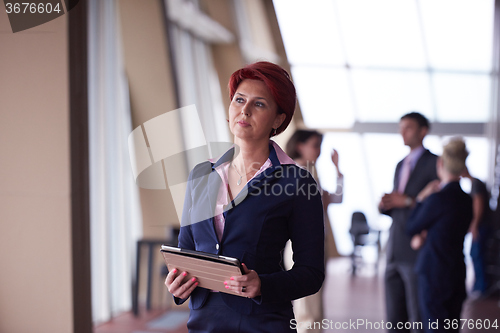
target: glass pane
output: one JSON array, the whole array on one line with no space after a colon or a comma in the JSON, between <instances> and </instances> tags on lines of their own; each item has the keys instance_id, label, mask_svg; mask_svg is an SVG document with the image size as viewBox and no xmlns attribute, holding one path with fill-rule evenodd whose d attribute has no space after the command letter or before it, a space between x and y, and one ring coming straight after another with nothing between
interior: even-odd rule
<instances>
[{"instance_id":1,"label":"glass pane","mask_svg":"<svg viewBox=\"0 0 500 333\"><path fill-rule=\"evenodd\" d=\"M363 153L361 136L359 134L351 133L327 133L324 137L322 147L322 153L317 162L317 167L321 185L326 189L330 189L336 185L336 177L330 156L330 152L334 148L339 152L339 168L344 176L344 187L343 202L340 204L332 204L329 206L328 213L335 238L337 248L340 254L349 255L352 251L352 243L349 231L352 213L357 210L362 211L369 217L369 212L373 212L376 207L368 189L370 180L369 180L365 157Z\"/></svg>"},{"instance_id":2,"label":"glass pane","mask_svg":"<svg viewBox=\"0 0 500 333\"><path fill-rule=\"evenodd\" d=\"M371 133L363 135L363 142L366 153L366 158L368 165L369 178L371 181L370 190L377 204L384 193L389 193L393 191L393 181L395 168L398 162L406 156L409 152L409 148L405 146L401 137L399 134L378 134Z\"/></svg>"},{"instance_id":3,"label":"glass pane","mask_svg":"<svg viewBox=\"0 0 500 333\"><path fill-rule=\"evenodd\" d=\"M273 1L288 59L291 64L318 64L341 65L345 63L340 43L332 0L317 0L313 1L295 0L275 0Z\"/></svg>"},{"instance_id":4,"label":"glass pane","mask_svg":"<svg viewBox=\"0 0 500 333\"><path fill-rule=\"evenodd\" d=\"M359 66L372 66L414 68L426 68L425 60L415 1L411 0L336 0L341 26L341 31L346 48L347 61L352 65Z\"/></svg>"},{"instance_id":5,"label":"glass pane","mask_svg":"<svg viewBox=\"0 0 500 333\"><path fill-rule=\"evenodd\" d=\"M440 155L442 154L442 150L443 142L441 137L436 135L428 135L424 138L423 145L423 146L431 152L439 156ZM407 152L408 154L409 152L409 148ZM431 127L431 131L432 133L432 129Z\"/></svg>"},{"instance_id":6,"label":"glass pane","mask_svg":"<svg viewBox=\"0 0 500 333\"><path fill-rule=\"evenodd\" d=\"M313 128L347 128L351 127L354 121L354 115L351 94L347 79L347 74L345 69L326 68L294 66L292 72L304 121L307 126Z\"/></svg>"},{"instance_id":7,"label":"glass pane","mask_svg":"<svg viewBox=\"0 0 500 333\"><path fill-rule=\"evenodd\" d=\"M435 73L433 79L436 99L437 113L437 120L444 122L487 122L489 117L490 97L490 79L489 75L439 74Z\"/></svg>"},{"instance_id":8,"label":"glass pane","mask_svg":"<svg viewBox=\"0 0 500 333\"><path fill-rule=\"evenodd\" d=\"M425 38L427 44L431 67L439 69L476 70L491 71L492 56L494 0L419 0L420 4Z\"/></svg>"},{"instance_id":9,"label":"glass pane","mask_svg":"<svg viewBox=\"0 0 500 333\"><path fill-rule=\"evenodd\" d=\"M407 71L385 71L353 70L352 72L357 104L359 121L390 122L398 122L401 116L410 111L417 111L423 114L432 121L434 119L430 94L428 74L426 73Z\"/></svg>"},{"instance_id":10,"label":"glass pane","mask_svg":"<svg viewBox=\"0 0 500 333\"><path fill-rule=\"evenodd\" d=\"M488 181L488 166L494 162L489 160L490 154L490 146L489 142L487 138L473 137L464 137L469 153L466 163L470 173L473 177L478 178L484 182Z\"/></svg>"}]
</instances>

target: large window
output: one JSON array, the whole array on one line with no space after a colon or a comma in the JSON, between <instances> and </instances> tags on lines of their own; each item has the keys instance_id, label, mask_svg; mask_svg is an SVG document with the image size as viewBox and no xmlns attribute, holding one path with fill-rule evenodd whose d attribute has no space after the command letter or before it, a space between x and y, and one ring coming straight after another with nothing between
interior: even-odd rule
<instances>
[{"instance_id":1,"label":"large window","mask_svg":"<svg viewBox=\"0 0 500 333\"><path fill-rule=\"evenodd\" d=\"M287 53L298 88L299 99L304 112L304 122L308 127L350 128L355 121L393 121L407 110L419 110L432 121L451 122L487 122L490 114L490 83L492 72L493 0L382 0L378 1L366 0L273 0Z\"/></svg>"},{"instance_id":2,"label":"large window","mask_svg":"<svg viewBox=\"0 0 500 333\"><path fill-rule=\"evenodd\" d=\"M324 153L318 161L318 170L322 185L327 189L335 184L335 176L328 153L334 148L339 151L341 169L345 177L344 202L340 205L330 205L329 214L339 250L342 254L349 254L352 248L348 232L352 212L359 210L365 212L372 227L387 230L390 225L390 219L380 215L377 210L377 204L384 192L391 191L395 166L408 152L397 132L397 123L402 115L411 111L418 111L426 115L433 124L433 129L423 144L437 155L441 153L443 140L452 135L464 135L471 154L468 160L469 169L473 175L484 180L488 179L489 148L483 125L491 119L491 86L496 74L492 70L492 53L494 0L314 0L273 0L298 96L305 126L326 131L322 149Z\"/></svg>"}]
</instances>

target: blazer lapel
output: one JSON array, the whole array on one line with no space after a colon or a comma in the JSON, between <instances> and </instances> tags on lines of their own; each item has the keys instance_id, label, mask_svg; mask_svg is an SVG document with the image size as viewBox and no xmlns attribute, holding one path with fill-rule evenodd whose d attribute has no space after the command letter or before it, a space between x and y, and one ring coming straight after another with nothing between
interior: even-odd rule
<instances>
[{"instance_id":1,"label":"blazer lapel","mask_svg":"<svg viewBox=\"0 0 500 333\"><path fill-rule=\"evenodd\" d=\"M413 169L410 174L406 187L408 187L408 183L409 184L416 179L414 178L418 176L418 172L415 172L415 170L420 170L422 164L424 163L428 150L425 150L419 158Z\"/></svg>"},{"instance_id":2,"label":"blazer lapel","mask_svg":"<svg viewBox=\"0 0 500 333\"><path fill-rule=\"evenodd\" d=\"M219 190L221 182L222 182L221 178L215 170L214 170L209 174L208 178L207 187L207 198L209 205L213 212L215 211L215 207Z\"/></svg>"},{"instance_id":3,"label":"blazer lapel","mask_svg":"<svg viewBox=\"0 0 500 333\"><path fill-rule=\"evenodd\" d=\"M401 168L403 161L401 161L397 164L396 168L394 180L393 184L394 186L394 192L397 192L399 187L399 181ZM410 177L411 179L411 174ZM409 180L408 181L409 183Z\"/></svg>"},{"instance_id":4,"label":"blazer lapel","mask_svg":"<svg viewBox=\"0 0 500 333\"><path fill-rule=\"evenodd\" d=\"M211 173L209 176L208 186L210 187L210 191L209 200L211 200L210 205L215 208L216 203L219 189L221 184L222 180L219 175L215 168L219 167L222 164L227 162L232 161L235 151L235 147L233 146L226 152L213 164Z\"/></svg>"},{"instance_id":5,"label":"blazer lapel","mask_svg":"<svg viewBox=\"0 0 500 333\"><path fill-rule=\"evenodd\" d=\"M210 223L211 227L210 229L213 234L214 239L217 240L217 235L215 230L214 221L215 209L217 202L218 195L222 180L215 168L227 161L231 160L234 153L234 147L230 149L214 163L212 165L212 169L208 176L206 181L206 185L205 194L200 200L206 200L206 203L201 203L201 206L207 206L207 214L206 219L208 219Z\"/></svg>"},{"instance_id":6,"label":"blazer lapel","mask_svg":"<svg viewBox=\"0 0 500 333\"><path fill-rule=\"evenodd\" d=\"M245 199L249 192L250 193L256 191L266 184L271 180L276 177L272 174L278 170L282 170L283 168L278 158L275 150L272 144L270 142L269 146L270 152L269 158L271 162L271 167L268 168L248 183L245 188L245 193L240 193L234 200L236 204L238 204ZM242 194L242 198L240 198L240 194Z\"/></svg>"},{"instance_id":7,"label":"blazer lapel","mask_svg":"<svg viewBox=\"0 0 500 333\"><path fill-rule=\"evenodd\" d=\"M280 162L277 156L275 149L271 142L269 145L270 153L269 158L271 162L271 166L265 170L260 174L249 182L245 186L231 202L224 208L224 212L228 211L236 206L246 199L249 193L256 191L264 186L274 179L276 176L272 175L279 170L283 170L283 167ZM225 161L229 160L230 158L226 156ZM221 158L216 164L220 162L223 159ZM232 151L234 154L234 147ZM232 153L231 156L232 159Z\"/></svg>"}]
</instances>

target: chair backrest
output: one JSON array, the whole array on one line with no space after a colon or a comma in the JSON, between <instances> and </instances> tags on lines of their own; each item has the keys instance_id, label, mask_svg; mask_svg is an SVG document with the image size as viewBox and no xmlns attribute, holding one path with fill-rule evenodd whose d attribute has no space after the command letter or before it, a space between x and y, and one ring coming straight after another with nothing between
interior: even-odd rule
<instances>
[{"instance_id":1,"label":"chair backrest","mask_svg":"<svg viewBox=\"0 0 500 333\"><path fill-rule=\"evenodd\" d=\"M370 231L365 214L361 212L357 211L352 214L352 216L351 227L349 231L351 235L355 236L357 235L368 234Z\"/></svg>"}]
</instances>

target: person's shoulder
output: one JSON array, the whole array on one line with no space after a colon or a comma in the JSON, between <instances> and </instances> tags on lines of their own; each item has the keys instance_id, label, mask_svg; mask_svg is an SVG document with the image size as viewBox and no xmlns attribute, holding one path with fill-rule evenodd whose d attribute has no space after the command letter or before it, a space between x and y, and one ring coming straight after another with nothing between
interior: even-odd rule
<instances>
[{"instance_id":1,"label":"person's shoulder","mask_svg":"<svg viewBox=\"0 0 500 333\"><path fill-rule=\"evenodd\" d=\"M477 178L472 178L471 183L471 195L477 194L481 194L487 192L486 184L484 182Z\"/></svg>"},{"instance_id":2,"label":"person's shoulder","mask_svg":"<svg viewBox=\"0 0 500 333\"><path fill-rule=\"evenodd\" d=\"M286 164L281 166L278 170L273 173L274 177L283 188L284 189L283 193L289 196L296 198L304 198L311 199L312 197L321 199L321 188L316 180L308 170L295 164Z\"/></svg>"},{"instance_id":3,"label":"person's shoulder","mask_svg":"<svg viewBox=\"0 0 500 333\"><path fill-rule=\"evenodd\" d=\"M202 177L207 175L211 173L213 169L212 168L213 164L209 161L205 161L198 164L191 170L190 174L189 179L194 179Z\"/></svg>"},{"instance_id":4,"label":"person's shoulder","mask_svg":"<svg viewBox=\"0 0 500 333\"><path fill-rule=\"evenodd\" d=\"M431 173L432 174L432 178L437 178L437 174L436 167L438 156L434 154L427 149L426 148L420 157L420 158L418 162L419 168L422 171L427 170L427 173Z\"/></svg>"},{"instance_id":5,"label":"person's shoulder","mask_svg":"<svg viewBox=\"0 0 500 333\"><path fill-rule=\"evenodd\" d=\"M431 150L425 149L424 152L423 152L421 157L431 160L437 160L438 156L430 151Z\"/></svg>"},{"instance_id":6,"label":"person's shoulder","mask_svg":"<svg viewBox=\"0 0 500 333\"><path fill-rule=\"evenodd\" d=\"M455 201L458 203L456 203L464 213L462 214L472 214L473 208L473 200L471 196L460 188L459 199Z\"/></svg>"},{"instance_id":7,"label":"person's shoulder","mask_svg":"<svg viewBox=\"0 0 500 333\"><path fill-rule=\"evenodd\" d=\"M452 182L448 184L441 190L435 194L438 194L440 198L442 198L444 203L445 202L456 203L456 200L463 200L467 201L472 200L469 194L464 191L461 187L459 182ZM455 198L455 200L451 200L450 198Z\"/></svg>"},{"instance_id":8,"label":"person's shoulder","mask_svg":"<svg viewBox=\"0 0 500 333\"><path fill-rule=\"evenodd\" d=\"M296 164L283 164L285 165L281 165L281 169L283 172L283 176L290 179L305 178L303 179L313 178L312 174L305 168L301 167Z\"/></svg>"},{"instance_id":9,"label":"person's shoulder","mask_svg":"<svg viewBox=\"0 0 500 333\"><path fill-rule=\"evenodd\" d=\"M295 164L283 164L273 173L273 177L277 179L283 183L291 184L298 187L306 185L317 186L319 185L311 173L306 169Z\"/></svg>"},{"instance_id":10,"label":"person's shoulder","mask_svg":"<svg viewBox=\"0 0 500 333\"><path fill-rule=\"evenodd\" d=\"M434 211L444 211L448 209L449 209L451 201L450 200L450 194L445 191L441 190L430 195L424 201L424 202L429 210Z\"/></svg>"}]
</instances>

